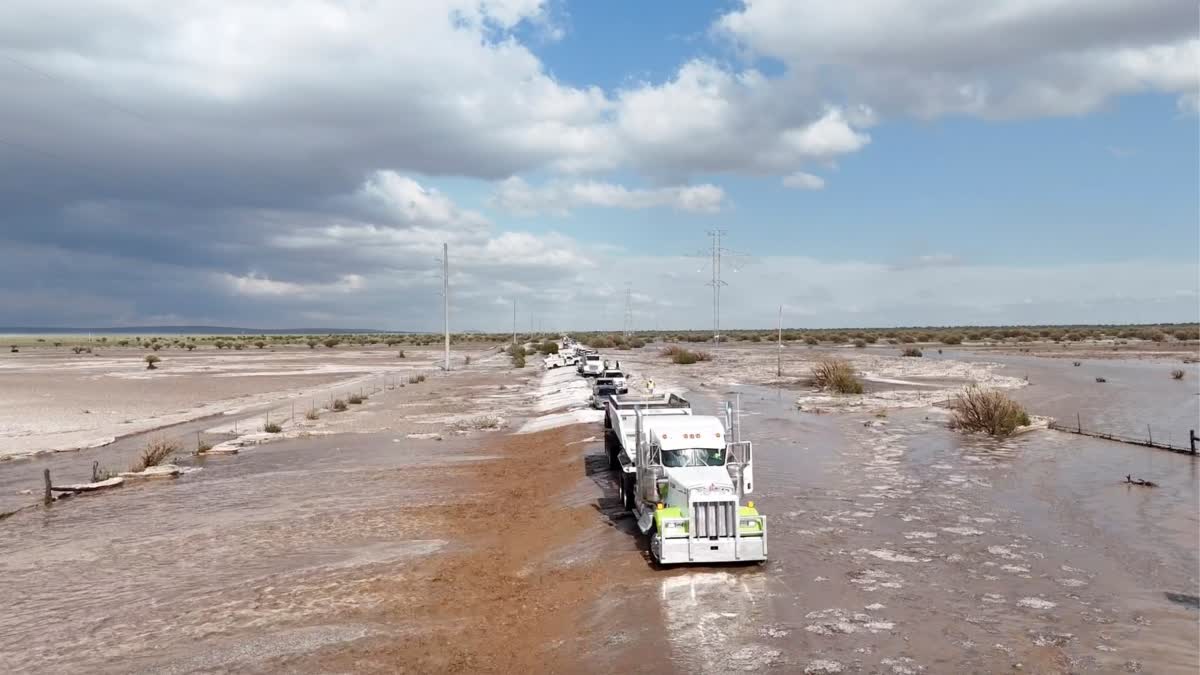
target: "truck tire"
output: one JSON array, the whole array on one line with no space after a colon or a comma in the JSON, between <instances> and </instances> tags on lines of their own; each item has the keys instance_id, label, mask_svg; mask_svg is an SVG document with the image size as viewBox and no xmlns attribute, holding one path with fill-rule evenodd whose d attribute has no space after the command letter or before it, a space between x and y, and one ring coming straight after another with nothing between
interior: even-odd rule
<instances>
[{"instance_id":1,"label":"truck tire","mask_svg":"<svg viewBox=\"0 0 1200 675\"><path fill-rule=\"evenodd\" d=\"M624 509L631 512L634 508L634 504L636 485L636 480L634 476L630 474L622 472L621 477L621 496Z\"/></svg>"},{"instance_id":2,"label":"truck tire","mask_svg":"<svg viewBox=\"0 0 1200 675\"><path fill-rule=\"evenodd\" d=\"M609 470L615 470L619 468L617 441L613 432L610 429L605 435L605 451L608 457Z\"/></svg>"}]
</instances>

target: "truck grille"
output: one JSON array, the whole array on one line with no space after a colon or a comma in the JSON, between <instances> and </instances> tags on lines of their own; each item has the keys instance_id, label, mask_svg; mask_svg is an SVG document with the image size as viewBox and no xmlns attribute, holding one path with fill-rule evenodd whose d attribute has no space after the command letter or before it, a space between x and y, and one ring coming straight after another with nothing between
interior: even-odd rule
<instances>
[{"instance_id":1,"label":"truck grille","mask_svg":"<svg viewBox=\"0 0 1200 675\"><path fill-rule=\"evenodd\" d=\"M736 503L731 501L722 501L718 502L699 502L692 505L691 521L693 529L693 536L698 538L703 537L725 537L734 536L734 531L736 520Z\"/></svg>"}]
</instances>

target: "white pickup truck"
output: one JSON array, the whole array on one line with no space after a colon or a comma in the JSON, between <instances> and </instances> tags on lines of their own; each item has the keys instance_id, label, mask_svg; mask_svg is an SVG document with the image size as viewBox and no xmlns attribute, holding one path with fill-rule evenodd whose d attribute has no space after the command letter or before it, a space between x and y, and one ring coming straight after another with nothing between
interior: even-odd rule
<instances>
[{"instance_id":1,"label":"white pickup truck","mask_svg":"<svg viewBox=\"0 0 1200 675\"><path fill-rule=\"evenodd\" d=\"M546 369L554 369L569 366L577 366L580 357L573 348L560 349L558 353L549 355L543 359L543 364Z\"/></svg>"},{"instance_id":2,"label":"white pickup truck","mask_svg":"<svg viewBox=\"0 0 1200 675\"><path fill-rule=\"evenodd\" d=\"M752 501L741 502L753 489L753 444L739 440L732 406L726 405L726 418L693 415L687 401L673 394L653 395L611 395L605 408L606 451L619 483L623 506L634 513L640 530L650 536L650 553L661 564L765 561L767 557L766 518L757 511Z\"/></svg>"}]
</instances>

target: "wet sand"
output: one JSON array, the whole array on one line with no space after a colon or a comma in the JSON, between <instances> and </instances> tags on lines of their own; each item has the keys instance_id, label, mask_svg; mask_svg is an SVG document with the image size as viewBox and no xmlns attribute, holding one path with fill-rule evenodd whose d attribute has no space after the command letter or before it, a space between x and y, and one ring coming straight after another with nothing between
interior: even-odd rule
<instances>
[{"instance_id":1,"label":"wet sand","mask_svg":"<svg viewBox=\"0 0 1200 675\"><path fill-rule=\"evenodd\" d=\"M1000 441L951 433L940 408L926 406L834 407L826 414L797 411L798 390L754 384L758 373L774 376L775 352L764 344L719 357L713 366L672 366L653 349L611 353L641 380L687 393L700 413L717 411L723 399L741 393L745 434L755 441L758 507L769 517L771 560L764 566L657 569L620 507L602 453L600 424L579 422L580 390L568 372L511 371L496 358L404 390L386 390L323 429L206 460L198 473L23 511L0 523L0 594L10 606L0 616L0 670L25 673L60 667L99 672L848 672L1197 672L1198 610L1170 598L1200 594L1200 484L1193 458L1041 430ZM881 379L928 380L920 390L947 389L968 366L893 373L880 361ZM458 422L487 414L505 419L499 430L462 430ZM1119 483L1130 472L1160 482L1153 490ZM1058 387L1050 377L1016 392ZM1020 379L1000 365L985 375ZM407 437L438 430L444 441ZM802 360L784 366L799 380Z\"/></svg>"},{"instance_id":2,"label":"wet sand","mask_svg":"<svg viewBox=\"0 0 1200 675\"><path fill-rule=\"evenodd\" d=\"M106 346L78 356L65 349L33 348L0 359L0 461L31 454L101 446L126 436L218 414L235 414L246 409L272 406L284 411L295 401L301 405L335 390L381 383L414 373L431 372L439 366L440 351L429 348L405 349L406 358L398 358L396 349L310 349L300 346L238 351L207 348L191 352L176 350L157 352L162 360L156 370L147 370L143 358L149 350ZM476 346L469 352L456 354L456 365L468 354L478 357L490 350Z\"/></svg>"}]
</instances>

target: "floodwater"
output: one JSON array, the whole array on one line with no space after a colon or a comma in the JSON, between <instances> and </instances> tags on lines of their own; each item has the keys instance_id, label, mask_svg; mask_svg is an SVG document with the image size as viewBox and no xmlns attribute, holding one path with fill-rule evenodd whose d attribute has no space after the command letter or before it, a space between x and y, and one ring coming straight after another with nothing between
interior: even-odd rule
<instances>
[{"instance_id":1,"label":"floodwater","mask_svg":"<svg viewBox=\"0 0 1200 675\"><path fill-rule=\"evenodd\" d=\"M337 570L428 555L447 545L433 522L395 517L398 506L420 510L448 499L430 474L451 475L455 461L471 460L470 448L461 441L416 441L377 434L357 434L323 438L283 440L238 455L206 457L198 471L173 480L147 481L18 513L0 524L0 672L78 669L88 672L204 668L237 669L240 662L309 651L324 644L353 639L370 631L352 623L328 624L324 618L337 608L370 605L354 584L346 582Z\"/></svg>"},{"instance_id":2,"label":"floodwater","mask_svg":"<svg viewBox=\"0 0 1200 675\"><path fill-rule=\"evenodd\" d=\"M757 504L769 516L770 560L765 566L665 570L643 590L658 608L644 607L646 600L604 601L596 612L597 627L608 615L651 617L645 634L621 637L616 661L678 672L1000 672L1017 668L1034 672L1118 672L1195 673L1200 666L1200 616L1191 601L1200 593L1200 484L1194 457L1044 430L1001 441L953 433L940 410L891 411L884 419L867 414L817 415L793 410L794 393L745 385L718 394L697 386L689 394L699 413L718 413L720 400L741 393L745 436L755 441ZM1050 368L1036 372L1046 401L1057 400ZM1157 489L1122 484L1129 473L1159 482ZM1109 372L1149 377L1159 369L1113 367ZM1108 389L1117 400L1143 395L1122 393L1120 385ZM1157 390L1157 382L1141 381L1145 390Z\"/></svg>"},{"instance_id":3,"label":"floodwater","mask_svg":"<svg viewBox=\"0 0 1200 675\"><path fill-rule=\"evenodd\" d=\"M579 672L1000 672L1197 672L1200 613L1187 599L1200 595L1200 477L1193 457L1044 430L1001 441L950 432L941 409L890 410L884 418L867 413L815 414L795 411L793 392L750 385L719 391L698 385L703 372L630 361L635 371L685 384L698 413L719 413L723 399L741 394L743 436L755 442L757 504L768 517L771 559L763 565L660 569L648 561L612 586L599 588L581 623L547 639L547 650L572 645L580 655ZM380 602L375 576L406 560L466 545L440 528L433 507L455 500L454 469L478 451L478 441L415 441L383 433L278 441L232 457L207 457L201 470L172 481L149 482L22 512L0 523L0 670L7 672L75 668L90 672L246 670L390 629L355 617ZM1165 427L1180 423L1175 411L1200 379L1172 382L1157 363L1096 362L1112 375L1106 385L1084 382L1101 371L1063 361L986 356L1028 370L1033 385L1019 392L1035 412L1062 416L1053 406L1080 406L1097 419L1122 420L1151 416ZM617 504L599 442L582 442L578 481L563 506L594 502L596 526L582 529L577 542L546 556L555 565L629 557L643 542ZM84 455L38 459L69 462L70 470L91 471ZM0 465L0 481L29 468L35 463ZM1122 484L1126 474L1156 481L1157 489ZM132 446L111 448L115 462Z\"/></svg>"},{"instance_id":4,"label":"floodwater","mask_svg":"<svg viewBox=\"0 0 1200 675\"><path fill-rule=\"evenodd\" d=\"M1028 378L1029 385L1011 393L1034 413L1053 417L1067 426L1078 424L1085 429L1142 439L1150 437L1184 447L1188 446L1188 430L1200 431L1200 363L1187 364L1159 359L1134 359L1042 358L1022 355L984 354L946 350L941 356L928 349L925 358L1001 363L1000 374ZM1174 380L1170 374L1175 369L1185 370L1183 380ZM1097 377L1104 378L1106 382L1096 382Z\"/></svg>"}]
</instances>

